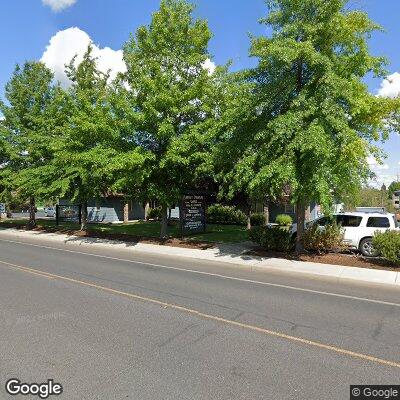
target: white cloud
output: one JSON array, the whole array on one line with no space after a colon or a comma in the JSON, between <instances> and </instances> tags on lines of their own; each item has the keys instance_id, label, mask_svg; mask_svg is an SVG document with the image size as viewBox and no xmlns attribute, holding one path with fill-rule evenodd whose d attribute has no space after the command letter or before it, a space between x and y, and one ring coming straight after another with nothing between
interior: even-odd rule
<instances>
[{"instance_id":1,"label":"white cloud","mask_svg":"<svg viewBox=\"0 0 400 400\"><path fill-rule=\"evenodd\" d=\"M387 170L389 169L389 165L387 164L382 164L377 161L374 156L369 156L367 159L367 161L370 167L373 171L382 170Z\"/></svg>"},{"instance_id":2,"label":"white cloud","mask_svg":"<svg viewBox=\"0 0 400 400\"><path fill-rule=\"evenodd\" d=\"M395 98L399 96L400 94L400 73L396 72L387 77L386 79L381 82L381 84L380 88L378 92L378 96L384 97Z\"/></svg>"},{"instance_id":3,"label":"white cloud","mask_svg":"<svg viewBox=\"0 0 400 400\"><path fill-rule=\"evenodd\" d=\"M384 183L387 188L393 181L397 181L397 176L393 174L377 174L376 178L371 181L370 183L372 187L380 189L382 186Z\"/></svg>"},{"instance_id":4,"label":"white cloud","mask_svg":"<svg viewBox=\"0 0 400 400\"><path fill-rule=\"evenodd\" d=\"M54 12L58 12L71 6L76 3L77 0L42 0L42 3L47 6L49 6Z\"/></svg>"},{"instance_id":5,"label":"white cloud","mask_svg":"<svg viewBox=\"0 0 400 400\"><path fill-rule=\"evenodd\" d=\"M395 175L391 174L390 168L388 164L382 164L377 161L372 155L367 158L368 165L369 163L370 168L375 175L375 176L370 182L370 186L380 189L383 183L387 186L395 179Z\"/></svg>"},{"instance_id":6,"label":"white cloud","mask_svg":"<svg viewBox=\"0 0 400 400\"><path fill-rule=\"evenodd\" d=\"M210 75L213 74L216 68L216 64L208 58L207 58L205 62L202 64L203 68L208 70Z\"/></svg>"},{"instance_id":7,"label":"white cloud","mask_svg":"<svg viewBox=\"0 0 400 400\"><path fill-rule=\"evenodd\" d=\"M101 48L94 44L87 33L76 27L72 27L58 32L51 38L47 47L42 56L41 61L45 63L55 74L55 79L59 81L65 87L69 86L70 82L65 73L65 65L69 63L74 56L77 55L76 62L77 66L82 60L83 56L86 51L89 44L91 43L93 47L93 56L97 58L97 65L100 71L105 73L110 69L110 78L114 79L118 73L126 71L126 66L123 60L123 54L122 50L114 50L108 47Z\"/></svg>"}]
</instances>

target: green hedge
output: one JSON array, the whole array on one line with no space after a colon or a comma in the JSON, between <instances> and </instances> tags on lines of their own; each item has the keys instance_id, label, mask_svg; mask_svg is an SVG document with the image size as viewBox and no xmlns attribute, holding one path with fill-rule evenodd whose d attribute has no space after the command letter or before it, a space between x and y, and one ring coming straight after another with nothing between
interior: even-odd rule
<instances>
[{"instance_id":1,"label":"green hedge","mask_svg":"<svg viewBox=\"0 0 400 400\"><path fill-rule=\"evenodd\" d=\"M266 222L266 218L265 218L264 214L260 213L256 213L251 215L250 220L251 226L264 226Z\"/></svg>"},{"instance_id":2,"label":"green hedge","mask_svg":"<svg viewBox=\"0 0 400 400\"><path fill-rule=\"evenodd\" d=\"M287 226L292 225L293 221L292 217L290 215L284 214L280 214L276 217L275 222L280 226Z\"/></svg>"},{"instance_id":3,"label":"green hedge","mask_svg":"<svg viewBox=\"0 0 400 400\"><path fill-rule=\"evenodd\" d=\"M377 232L373 239L373 247L378 251L380 255L400 267L400 232L392 231L387 231L385 232Z\"/></svg>"},{"instance_id":4,"label":"green hedge","mask_svg":"<svg viewBox=\"0 0 400 400\"><path fill-rule=\"evenodd\" d=\"M247 223L247 218L245 214L240 210L234 207L219 204L215 204L208 207L206 217L207 215L207 222L213 224L222 224L237 225L241 225L245 226Z\"/></svg>"},{"instance_id":5,"label":"green hedge","mask_svg":"<svg viewBox=\"0 0 400 400\"><path fill-rule=\"evenodd\" d=\"M294 242L290 233L287 229L284 229L279 227L259 226L254 226L249 231L249 239L254 242L258 244L268 251L289 252L294 249Z\"/></svg>"}]
</instances>

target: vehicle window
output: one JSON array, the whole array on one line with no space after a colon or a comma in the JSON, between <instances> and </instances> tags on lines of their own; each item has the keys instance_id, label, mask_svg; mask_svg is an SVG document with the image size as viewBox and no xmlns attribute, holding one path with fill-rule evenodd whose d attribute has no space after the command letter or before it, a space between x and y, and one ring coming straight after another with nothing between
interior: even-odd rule
<instances>
[{"instance_id":1,"label":"vehicle window","mask_svg":"<svg viewBox=\"0 0 400 400\"><path fill-rule=\"evenodd\" d=\"M359 216L347 215L337 215L336 217L337 223L343 227L358 227L361 223L362 219L363 218Z\"/></svg>"},{"instance_id":2,"label":"vehicle window","mask_svg":"<svg viewBox=\"0 0 400 400\"><path fill-rule=\"evenodd\" d=\"M390 227L390 223L388 218L386 217L369 217L367 224L367 227L382 228L388 228Z\"/></svg>"}]
</instances>

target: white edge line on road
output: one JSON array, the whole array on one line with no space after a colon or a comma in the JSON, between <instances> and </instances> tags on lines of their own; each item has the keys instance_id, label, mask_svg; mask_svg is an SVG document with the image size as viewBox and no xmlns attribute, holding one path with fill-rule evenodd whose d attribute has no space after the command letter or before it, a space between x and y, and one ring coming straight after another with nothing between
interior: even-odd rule
<instances>
[{"instance_id":1,"label":"white edge line on road","mask_svg":"<svg viewBox=\"0 0 400 400\"><path fill-rule=\"evenodd\" d=\"M126 259L90 253L48 246L11 240L0 238L0 241L19 244L65 252L83 255L91 257L96 257L129 263L133 264L137 264L165 269L191 273L201 275L217 277L217 278L243 282L279 288L316 294L353 300L372 303L389 306L400 307L400 303L395 303L372 299L336 293L321 291L310 289L274 283L235 277L214 273L189 269L175 267L145 262Z\"/></svg>"},{"instance_id":2,"label":"white edge line on road","mask_svg":"<svg viewBox=\"0 0 400 400\"><path fill-rule=\"evenodd\" d=\"M282 339L301 344L311 346L366 361L396 368L400 368L400 363L366 354L356 352L335 346L318 342L301 337L295 336L261 327L209 314L204 313L197 310L171 303L164 302L156 299L121 291L107 287L97 285L93 283L53 274L23 266L1 261L0 263L11 269L17 270L28 273L32 273L47 278L51 278L89 287L125 297L139 301L143 301L160 306L166 309L171 309L189 314L198 317L241 328Z\"/></svg>"}]
</instances>

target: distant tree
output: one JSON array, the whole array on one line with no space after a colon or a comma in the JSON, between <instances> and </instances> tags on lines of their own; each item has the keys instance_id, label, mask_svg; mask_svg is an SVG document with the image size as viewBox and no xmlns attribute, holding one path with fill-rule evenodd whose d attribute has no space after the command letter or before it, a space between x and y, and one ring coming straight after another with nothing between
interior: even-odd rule
<instances>
[{"instance_id":1,"label":"distant tree","mask_svg":"<svg viewBox=\"0 0 400 400\"><path fill-rule=\"evenodd\" d=\"M258 67L251 71L250 81L256 84L253 94L258 100L254 112L264 119L264 123L258 123L253 129L245 128L251 140L234 168L246 171L246 176L250 177L248 186L250 191L276 198L280 196L284 187L290 187L292 201L296 204L298 230L296 249L301 252L306 205L315 200L322 204L327 210L335 197L340 200L346 194L351 196L371 174L366 160L369 154L379 154L374 144L378 139L386 139L392 127L390 118L398 109L398 100L377 97L370 93L363 79L369 73L384 77L384 58L370 56L367 40L374 31L380 28L362 12L345 10L346 0L267 0L269 15L262 20L272 31L271 37L252 38L251 55L259 59Z\"/></svg>"},{"instance_id":2,"label":"distant tree","mask_svg":"<svg viewBox=\"0 0 400 400\"><path fill-rule=\"evenodd\" d=\"M32 169L47 163L52 156L52 140L56 121L52 111L53 100L57 97L58 87L52 84L53 74L45 65L39 62L26 62L22 67L17 65L11 78L5 88L5 96L8 103L0 101L0 111L5 118L1 121L0 145L2 149L0 163L0 175L3 197L12 194L24 200L29 199L30 207L30 218L29 223L32 227L36 224L35 215L35 197L39 188L30 173Z\"/></svg>"},{"instance_id":3,"label":"distant tree","mask_svg":"<svg viewBox=\"0 0 400 400\"><path fill-rule=\"evenodd\" d=\"M388 190L388 195L389 199L392 199L393 195L395 191L399 191L400 189L400 181L394 181L389 185Z\"/></svg>"},{"instance_id":4,"label":"distant tree","mask_svg":"<svg viewBox=\"0 0 400 400\"><path fill-rule=\"evenodd\" d=\"M213 76L204 66L209 56L207 48L211 35L206 22L202 20L194 20L192 14L194 6L182 0L162 0L159 10L154 13L150 25L140 27L124 46L124 57L128 70L126 77L130 90L133 113L132 117L134 129L131 140L151 155L145 166L148 174L142 185L142 194L148 198L156 199L162 209L161 237L167 237L167 207L178 202L183 190L194 188L197 170L196 166L204 163L203 141L207 139L207 120L217 111L213 99L216 93L212 84Z\"/></svg>"},{"instance_id":5,"label":"distant tree","mask_svg":"<svg viewBox=\"0 0 400 400\"><path fill-rule=\"evenodd\" d=\"M376 188L368 187L363 187L350 199L345 203L345 208L351 210L357 207L388 207L387 192L380 190Z\"/></svg>"}]
</instances>

